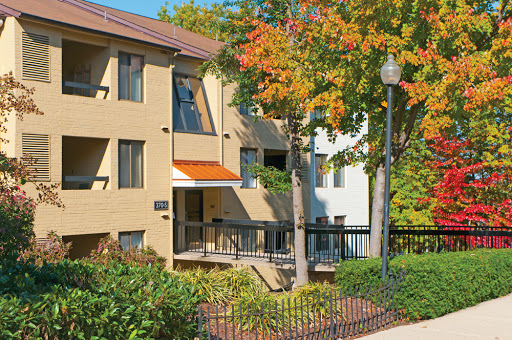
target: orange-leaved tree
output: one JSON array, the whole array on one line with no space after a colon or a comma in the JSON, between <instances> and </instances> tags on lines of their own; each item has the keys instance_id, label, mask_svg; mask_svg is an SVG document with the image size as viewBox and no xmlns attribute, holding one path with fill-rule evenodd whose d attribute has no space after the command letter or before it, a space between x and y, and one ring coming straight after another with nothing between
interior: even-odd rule
<instances>
[{"instance_id":1,"label":"orange-leaved tree","mask_svg":"<svg viewBox=\"0 0 512 340\"><path fill-rule=\"evenodd\" d=\"M375 1L369 2L362 0L334 1L317 1L317 3L330 3L343 22L356 23L353 35L358 38L353 48L337 67L350 75L343 85L343 101L345 117L366 113L369 120L369 132L359 143L340 151L333 161L338 164L359 161L365 162L367 170L375 179L372 205L370 255L376 257L381 255L381 229L383 220L385 159L385 87L379 78L379 69L384 63L387 52L394 54L402 71L401 83L394 87L391 163L395 164L410 147L412 139L416 136L427 139L442 131L449 134L460 132L460 127L471 121L481 121L490 117L502 115L506 111L490 109L507 102L510 94L509 77L511 73L510 51L511 5L509 1L474 1L422 0L418 1L396 0L391 7L388 1ZM338 126L333 126L334 133Z\"/></svg>"},{"instance_id":2,"label":"orange-leaved tree","mask_svg":"<svg viewBox=\"0 0 512 340\"><path fill-rule=\"evenodd\" d=\"M301 167L301 153L307 151L308 146L303 139L314 133L315 127L321 125L321 120L308 121L309 115L315 110L320 110L326 113L328 125L336 127L338 133L358 133L364 121L363 113L355 117L347 117L350 121L344 122L344 107L342 91L346 75L344 70L336 67L354 47L354 24L344 22L333 12L333 8L319 6L313 1L272 1L254 0L249 2L252 8L258 8L251 16L230 23L230 36L235 37L205 66L203 71L215 73L227 83L235 83L238 89L231 104L244 104L256 110L262 110L264 119L286 117L286 132L289 138L291 160L290 165L295 233L294 237L297 284L300 286L308 282L306 252L305 221L302 192ZM235 6L248 1L235 2Z\"/></svg>"}]
</instances>

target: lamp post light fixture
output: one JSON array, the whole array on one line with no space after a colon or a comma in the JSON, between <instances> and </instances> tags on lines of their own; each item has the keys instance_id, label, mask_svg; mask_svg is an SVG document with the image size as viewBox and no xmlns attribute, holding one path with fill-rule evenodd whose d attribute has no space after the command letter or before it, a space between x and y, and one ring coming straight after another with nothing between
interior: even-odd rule
<instances>
[{"instance_id":1,"label":"lamp post light fixture","mask_svg":"<svg viewBox=\"0 0 512 340\"><path fill-rule=\"evenodd\" d=\"M393 86L398 84L401 74L401 69L394 60L394 56L390 54L387 58L387 62L383 66L380 71L382 81L387 87L387 113L386 136L385 172L385 186L384 209L383 234L382 259L382 279L385 279L387 272L388 244L389 238L389 212L390 190L390 177L391 155L392 106L393 94Z\"/></svg>"}]
</instances>

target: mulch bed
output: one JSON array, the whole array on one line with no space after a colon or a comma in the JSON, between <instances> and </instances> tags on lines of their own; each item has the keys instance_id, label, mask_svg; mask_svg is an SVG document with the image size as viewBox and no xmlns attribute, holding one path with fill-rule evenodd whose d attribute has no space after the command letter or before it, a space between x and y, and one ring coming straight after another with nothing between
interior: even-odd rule
<instances>
[{"instance_id":1,"label":"mulch bed","mask_svg":"<svg viewBox=\"0 0 512 340\"><path fill-rule=\"evenodd\" d=\"M306 339L310 340L331 339L349 339L363 336L377 331L394 327L397 323L397 314L377 306L370 300L354 297L333 299L331 313L329 301L321 302L321 306L315 301L316 310L322 307L328 307L321 317L318 313L313 313L313 305L304 303L301 311L299 300L297 302L298 308L292 307L290 311L286 306L284 313L276 314L277 313L256 312L258 319L257 325L252 317L249 328L240 326L240 320L236 315L240 315L240 311L235 309L235 320L232 316L232 306L215 306L208 304L202 304L202 320L208 335L203 338L212 340L275 339L291 340ZM302 323L294 317L294 313L304 320ZM254 314L252 307L248 314ZM247 311L243 311L243 315L248 315ZM311 316L307 318L308 310ZM276 324L280 325L276 331Z\"/></svg>"}]
</instances>

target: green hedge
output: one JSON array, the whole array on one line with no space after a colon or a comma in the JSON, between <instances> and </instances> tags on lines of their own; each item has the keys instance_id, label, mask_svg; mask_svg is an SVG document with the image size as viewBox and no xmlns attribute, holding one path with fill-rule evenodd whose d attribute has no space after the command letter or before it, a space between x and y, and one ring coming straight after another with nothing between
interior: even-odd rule
<instances>
[{"instance_id":1,"label":"green hedge","mask_svg":"<svg viewBox=\"0 0 512 340\"><path fill-rule=\"evenodd\" d=\"M402 271L406 274L405 280L400 284L401 290L395 297L398 307L404 310L405 317L411 320L435 318L476 304L508 294L512 291L512 249L482 249L473 251L446 253L428 253L420 255L408 255L393 257L389 262L391 270L395 273ZM361 284L375 283L380 280L382 262L380 258L357 261L345 261L336 269L335 278L336 284L342 288L351 288Z\"/></svg>"},{"instance_id":2,"label":"green hedge","mask_svg":"<svg viewBox=\"0 0 512 340\"><path fill-rule=\"evenodd\" d=\"M72 339L193 339L197 332L197 303L201 297L195 294L195 288L189 284L183 284L175 277L161 267L144 267L123 265L111 263L107 266L77 261L73 262L65 261L58 264L49 264L45 263L41 266L20 262L16 265L0 264L0 338L37 339L45 338Z\"/></svg>"}]
</instances>

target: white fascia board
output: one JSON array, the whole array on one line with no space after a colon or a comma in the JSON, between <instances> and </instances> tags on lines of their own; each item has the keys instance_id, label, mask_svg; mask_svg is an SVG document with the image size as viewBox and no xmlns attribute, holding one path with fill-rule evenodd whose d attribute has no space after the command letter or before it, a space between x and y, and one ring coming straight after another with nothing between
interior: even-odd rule
<instances>
[{"instance_id":1,"label":"white fascia board","mask_svg":"<svg viewBox=\"0 0 512 340\"><path fill-rule=\"evenodd\" d=\"M173 187L195 188L212 187L227 187L242 186L242 180L226 181L221 181L193 180L178 180L173 182Z\"/></svg>"}]
</instances>

